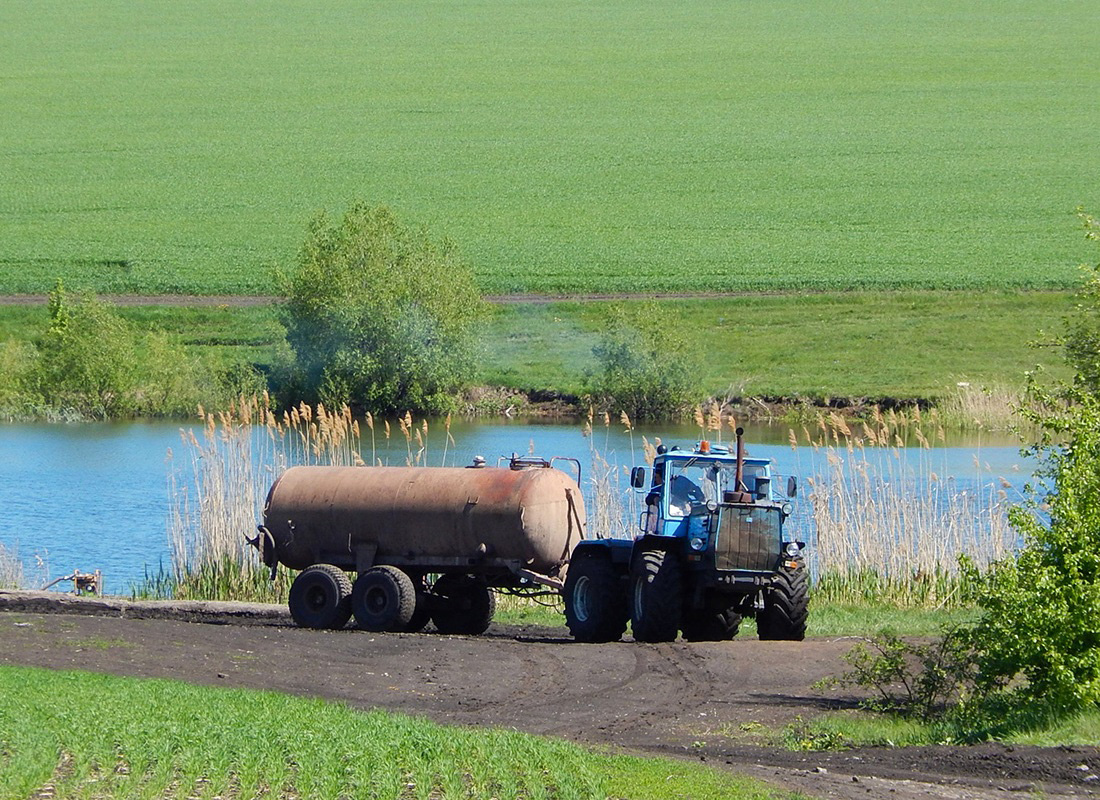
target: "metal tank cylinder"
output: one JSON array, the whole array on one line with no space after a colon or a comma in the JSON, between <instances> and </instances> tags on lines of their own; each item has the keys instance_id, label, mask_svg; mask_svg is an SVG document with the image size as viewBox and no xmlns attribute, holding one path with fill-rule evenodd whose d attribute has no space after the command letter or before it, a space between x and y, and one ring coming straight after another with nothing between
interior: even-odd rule
<instances>
[{"instance_id":1,"label":"metal tank cylinder","mask_svg":"<svg viewBox=\"0 0 1100 800\"><path fill-rule=\"evenodd\" d=\"M567 560L574 545L584 537L585 511L580 489L570 476L554 468L339 467L302 466L289 469L271 486L264 511L264 526L269 533L263 558L298 570L317 563L331 563L347 570L361 570L376 563L454 570L469 566L472 571L505 572L518 568L551 575Z\"/></svg>"}]
</instances>

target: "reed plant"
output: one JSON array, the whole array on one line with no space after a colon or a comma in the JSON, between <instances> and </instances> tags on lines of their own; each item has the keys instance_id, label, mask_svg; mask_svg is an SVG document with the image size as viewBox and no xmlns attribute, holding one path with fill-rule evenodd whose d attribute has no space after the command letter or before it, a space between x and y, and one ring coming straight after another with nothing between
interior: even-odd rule
<instances>
[{"instance_id":1,"label":"reed plant","mask_svg":"<svg viewBox=\"0 0 1100 800\"><path fill-rule=\"evenodd\" d=\"M938 403L944 425L964 430L1012 431L1022 423L1018 411L1022 400L1020 392L1004 385L977 387L965 382L956 385L956 390Z\"/></svg>"},{"instance_id":2,"label":"reed plant","mask_svg":"<svg viewBox=\"0 0 1100 800\"><path fill-rule=\"evenodd\" d=\"M1010 483L980 478L968 483L946 474L946 465L937 461L931 440L944 441L944 432L935 416L922 420L919 408L907 417L876 409L868 421L852 425L835 413L820 415L815 429L802 428L802 442L823 455L809 480L813 528L808 556L814 583L814 602L896 605L902 607L940 607L957 605L968 600L960 575L959 558L965 555L981 568L1013 553L1019 538L1008 522ZM901 451L912 441L919 455L906 457ZM799 434L790 431L791 448L798 450Z\"/></svg>"},{"instance_id":3,"label":"reed plant","mask_svg":"<svg viewBox=\"0 0 1100 800\"><path fill-rule=\"evenodd\" d=\"M17 554L14 550L10 550L0 543L0 589L19 589L24 587L24 575L22 563Z\"/></svg>"}]
</instances>

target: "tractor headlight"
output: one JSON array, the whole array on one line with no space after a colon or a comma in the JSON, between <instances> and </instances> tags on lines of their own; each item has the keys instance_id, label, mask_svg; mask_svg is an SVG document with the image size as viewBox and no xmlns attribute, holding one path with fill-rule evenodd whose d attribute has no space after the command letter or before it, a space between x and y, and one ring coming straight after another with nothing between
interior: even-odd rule
<instances>
[{"instance_id":1,"label":"tractor headlight","mask_svg":"<svg viewBox=\"0 0 1100 800\"><path fill-rule=\"evenodd\" d=\"M793 512L794 508L792 503L786 501L782 506L781 510L784 516L790 516Z\"/></svg>"},{"instance_id":2,"label":"tractor headlight","mask_svg":"<svg viewBox=\"0 0 1100 800\"><path fill-rule=\"evenodd\" d=\"M786 555L793 558L799 555L801 551L801 544L798 542L789 542L785 544L784 551Z\"/></svg>"},{"instance_id":3,"label":"tractor headlight","mask_svg":"<svg viewBox=\"0 0 1100 800\"><path fill-rule=\"evenodd\" d=\"M693 551L701 551L705 549L707 544L707 538L696 536L690 538L689 545Z\"/></svg>"}]
</instances>

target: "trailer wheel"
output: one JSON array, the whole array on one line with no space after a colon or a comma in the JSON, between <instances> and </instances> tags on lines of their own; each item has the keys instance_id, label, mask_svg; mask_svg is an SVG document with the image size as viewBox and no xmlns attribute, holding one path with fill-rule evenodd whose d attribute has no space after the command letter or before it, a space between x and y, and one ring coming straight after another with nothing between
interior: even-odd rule
<instances>
[{"instance_id":1,"label":"trailer wheel","mask_svg":"<svg viewBox=\"0 0 1100 800\"><path fill-rule=\"evenodd\" d=\"M808 582L805 568L790 569L784 568L779 571L774 582L764 596L764 608L757 613L758 634L761 640L778 640L801 641L805 638L808 614Z\"/></svg>"},{"instance_id":2,"label":"trailer wheel","mask_svg":"<svg viewBox=\"0 0 1100 800\"><path fill-rule=\"evenodd\" d=\"M415 609L409 622L402 630L404 632L415 633L420 632L424 629L431 619L431 613L428 607L428 603L426 595L420 591L416 591Z\"/></svg>"},{"instance_id":3,"label":"trailer wheel","mask_svg":"<svg viewBox=\"0 0 1100 800\"><path fill-rule=\"evenodd\" d=\"M490 625L495 609L496 599L484 581L468 575L444 574L434 583L432 592L440 598L437 607L431 612L431 618L440 633L475 635L483 633Z\"/></svg>"},{"instance_id":4,"label":"trailer wheel","mask_svg":"<svg viewBox=\"0 0 1100 800\"><path fill-rule=\"evenodd\" d=\"M300 627L318 629L342 629L351 617L351 605L350 598L352 587L349 579L344 571L330 564L318 564L305 569L294 579L289 594L289 610L296 624Z\"/></svg>"},{"instance_id":5,"label":"trailer wheel","mask_svg":"<svg viewBox=\"0 0 1100 800\"><path fill-rule=\"evenodd\" d=\"M373 567L360 574L352 588L351 607L359 627L369 631L402 631L409 623L415 611L416 591L408 575L393 566L383 565Z\"/></svg>"},{"instance_id":6,"label":"trailer wheel","mask_svg":"<svg viewBox=\"0 0 1100 800\"><path fill-rule=\"evenodd\" d=\"M635 640L641 642L670 642L676 639L681 618L682 600L682 577L680 561L675 554L664 550L644 550L635 556L631 569L631 626Z\"/></svg>"},{"instance_id":7,"label":"trailer wheel","mask_svg":"<svg viewBox=\"0 0 1100 800\"><path fill-rule=\"evenodd\" d=\"M613 564L607 559L596 555L576 559L570 565L564 587L565 614L567 626L576 641L590 643L618 641L625 632L629 615L626 593Z\"/></svg>"},{"instance_id":8,"label":"trailer wheel","mask_svg":"<svg viewBox=\"0 0 1100 800\"><path fill-rule=\"evenodd\" d=\"M700 613L687 612L682 623L684 638L689 641L699 642L708 641L727 641L733 639L738 633L742 617L737 603L732 603L726 598L717 598L708 602Z\"/></svg>"}]
</instances>

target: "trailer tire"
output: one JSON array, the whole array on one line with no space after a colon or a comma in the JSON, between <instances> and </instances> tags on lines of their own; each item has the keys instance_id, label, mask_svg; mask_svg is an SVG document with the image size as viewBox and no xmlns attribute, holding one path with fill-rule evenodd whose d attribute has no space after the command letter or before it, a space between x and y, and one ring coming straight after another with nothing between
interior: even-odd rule
<instances>
[{"instance_id":1,"label":"trailer tire","mask_svg":"<svg viewBox=\"0 0 1100 800\"><path fill-rule=\"evenodd\" d=\"M496 598L484 581L468 575L444 574L433 584L432 593L438 596L436 608L431 612L431 619L440 633L449 634L480 635L488 629L495 611Z\"/></svg>"},{"instance_id":2,"label":"trailer tire","mask_svg":"<svg viewBox=\"0 0 1100 800\"><path fill-rule=\"evenodd\" d=\"M403 628L403 632L416 633L421 632L431 620L431 613L428 607L428 602L425 594L420 591L416 591L416 598L415 609L411 618L407 625Z\"/></svg>"},{"instance_id":3,"label":"trailer tire","mask_svg":"<svg viewBox=\"0 0 1100 800\"><path fill-rule=\"evenodd\" d=\"M805 568L783 568L777 574L774 583L764 594L764 608L757 613L758 636L762 640L777 640L802 641L805 637L808 615L808 581Z\"/></svg>"},{"instance_id":4,"label":"trailer tire","mask_svg":"<svg viewBox=\"0 0 1100 800\"><path fill-rule=\"evenodd\" d=\"M670 642L676 639L681 619L682 601L682 574L680 562L675 553L663 550L656 549L642 551L635 556L631 569L631 625L634 639L639 642Z\"/></svg>"},{"instance_id":5,"label":"trailer tire","mask_svg":"<svg viewBox=\"0 0 1100 800\"><path fill-rule=\"evenodd\" d=\"M708 601L702 611L697 614L687 612L681 626L685 640L696 642L713 641L727 641L733 639L739 631L742 616L739 612L739 605L724 599L720 601Z\"/></svg>"},{"instance_id":6,"label":"trailer tire","mask_svg":"<svg viewBox=\"0 0 1100 800\"><path fill-rule=\"evenodd\" d=\"M587 556L576 559L570 564L563 591L564 596L566 624L575 640L579 642L596 643L616 641L621 638L627 627L629 612L625 588L610 560L600 556Z\"/></svg>"},{"instance_id":7,"label":"trailer tire","mask_svg":"<svg viewBox=\"0 0 1100 800\"><path fill-rule=\"evenodd\" d=\"M351 605L358 626L365 630L377 632L387 631L399 632L404 630L414 615L416 604L416 591L410 577L398 568L386 564L370 568L359 575L352 588Z\"/></svg>"},{"instance_id":8,"label":"trailer tire","mask_svg":"<svg viewBox=\"0 0 1100 800\"><path fill-rule=\"evenodd\" d=\"M305 569L295 578L290 590L288 603L291 616L299 627L318 629L339 629L345 627L351 616L351 583L346 573L334 565L318 564Z\"/></svg>"}]
</instances>

